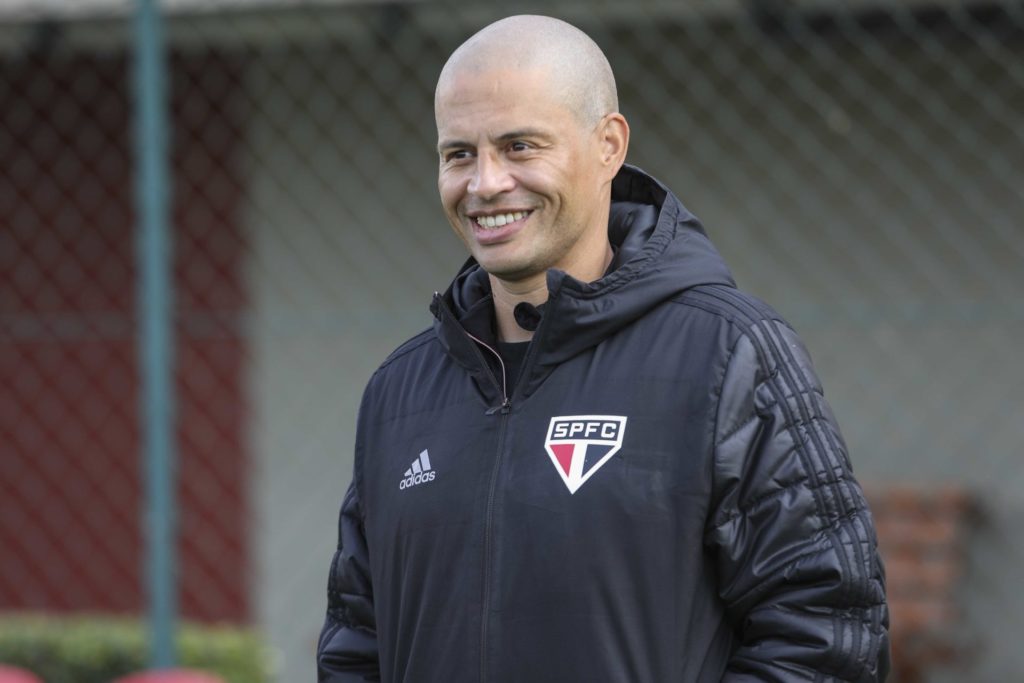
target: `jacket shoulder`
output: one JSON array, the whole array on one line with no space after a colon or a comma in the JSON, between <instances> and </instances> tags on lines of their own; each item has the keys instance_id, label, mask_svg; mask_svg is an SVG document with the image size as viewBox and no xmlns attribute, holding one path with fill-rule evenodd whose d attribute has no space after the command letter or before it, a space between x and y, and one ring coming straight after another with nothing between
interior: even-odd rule
<instances>
[{"instance_id":1,"label":"jacket shoulder","mask_svg":"<svg viewBox=\"0 0 1024 683\"><path fill-rule=\"evenodd\" d=\"M774 371L778 363L788 360L813 374L813 369L809 354L794 327L770 305L754 296L733 287L714 285L707 285L694 288L685 293L681 302L700 307L713 312L730 322L736 329L735 341L741 340L755 352L769 371Z\"/></svg>"},{"instance_id":2,"label":"jacket shoulder","mask_svg":"<svg viewBox=\"0 0 1024 683\"><path fill-rule=\"evenodd\" d=\"M790 327L783 317L768 304L754 296L735 287L716 284L694 286L688 289L673 300L676 303L698 308L717 316L747 332L757 324L766 321L778 322Z\"/></svg>"},{"instance_id":3,"label":"jacket shoulder","mask_svg":"<svg viewBox=\"0 0 1024 683\"><path fill-rule=\"evenodd\" d=\"M379 422L397 409L395 398L405 394L403 388L416 373L416 368L431 365L429 355L432 349L439 349L434 331L428 328L408 340L396 348L371 375L364 388L358 414L358 420L356 458L356 472L360 469L360 454L362 442L369 426Z\"/></svg>"},{"instance_id":4,"label":"jacket shoulder","mask_svg":"<svg viewBox=\"0 0 1024 683\"><path fill-rule=\"evenodd\" d=\"M402 344L393 351L380 365L377 372L384 370L389 366L412 354L421 353L427 350L422 348L437 340L433 327L425 329Z\"/></svg>"},{"instance_id":5,"label":"jacket shoulder","mask_svg":"<svg viewBox=\"0 0 1024 683\"><path fill-rule=\"evenodd\" d=\"M786 396L796 392L809 390L822 393L823 389L815 371L811 355L793 327L770 305L751 295L733 287L717 285L703 285L688 290L676 299L676 303L700 309L716 317L730 327L727 335L729 370L723 378L722 401L731 393L725 389L736 386L737 376L748 376L747 386L751 389L774 376L781 370L785 370L784 375L795 378L786 389Z\"/></svg>"},{"instance_id":6,"label":"jacket shoulder","mask_svg":"<svg viewBox=\"0 0 1024 683\"><path fill-rule=\"evenodd\" d=\"M437 337L433 328L427 328L406 341L389 354L373 373L367 383L364 393L364 401L373 390L389 383L388 379L400 376L411 367L423 363L423 358L434 351L441 352Z\"/></svg>"}]
</instances>

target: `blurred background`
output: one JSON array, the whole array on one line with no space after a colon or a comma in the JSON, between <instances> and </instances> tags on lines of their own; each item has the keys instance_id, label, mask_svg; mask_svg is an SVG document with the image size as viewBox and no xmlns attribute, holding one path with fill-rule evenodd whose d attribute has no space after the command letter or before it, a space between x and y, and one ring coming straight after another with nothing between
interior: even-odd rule
<instances>
[{"instance_id":1,"label":"blurred background","mask_svg":"<svg viewBox=\"0 0 1024 683\"><path fill-rule=\"evenodd\" d=\"M168 0L161 4L166 34L173 347L163 360L173 371L177 606L186 621L251 626L270 644L280 682L312 681L339 503L349 480L355 415L364 382L394 346L430 324L429 295L445 288L465 255L438 208L432 96L436 77L449 52L483 24L524 11L558 16L579 25L604 48L618 77L621 109L633 126L629 160L663 180L703 221L744 288L769 301L790 320L809 346L885 538L902 681L1024 681L1024 593L1018 586L1024 558L1024 3L930 0L759 0L482 2L298 0ZM134 6L126 0L0 0L0 614L146 614L144 461L140 433L136 240L138 236Z\"/></svg>"}]
</instances>

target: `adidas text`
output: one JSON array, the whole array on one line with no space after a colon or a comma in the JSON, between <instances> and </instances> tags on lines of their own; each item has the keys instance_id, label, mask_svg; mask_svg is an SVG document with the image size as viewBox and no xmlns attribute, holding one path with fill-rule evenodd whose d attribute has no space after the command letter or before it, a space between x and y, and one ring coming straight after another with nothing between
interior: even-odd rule
<instances>
[{"instance_id":1,"label":"adidas text","mask_svg":"<svg viewBox=\"0 0 1024 683\"><path fill-rule=\"evenodd\" d=\"M435 480L436 472L432 471L413 475L402 480L400 484L400 489L404 489L416 485Z\"/></svg>"},{"instance_id":2,"label":"adidas text","mask_svg":"<svg viewBox=\"0 0 1024 683\"><path fill-rule=\"evenodd\" d=\"M413 461L412 466L404 473L404 477L401 481L399 486L400 490L435 480L436 473L432 468L430 463L428 450L422 451L417 459Z\"/></svg>"}]
</instances>

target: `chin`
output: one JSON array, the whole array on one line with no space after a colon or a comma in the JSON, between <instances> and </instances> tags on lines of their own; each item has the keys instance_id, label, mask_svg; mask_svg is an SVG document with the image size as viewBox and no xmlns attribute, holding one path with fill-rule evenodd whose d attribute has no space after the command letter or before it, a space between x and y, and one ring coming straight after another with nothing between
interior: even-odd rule
<instances>
[{"instance_id":1,"label":"chin","mask_svg":"<svg viewBox=\"0 0 1024 683\"><path fill-rule=\"evenodd\" d=\"M525 268L514 268L506 264L497 265L485 264L481 264L484 270L490 275L505 282L520 282L525 281L537 276L538 272L533 269Z\"/></svg>"},{"instance_id":2,"label":"chin","mask_svg":"<svg viewBox=\"0 0 1024 683\"><path fill-rule=\"evenodd\" d=\"M543 267L528 255L518 254L500 254L485 249L473 254L474 258L487 273L492 276L507 282L525 281L545 272L547 268Z\"/></svg>"}]
</instances>

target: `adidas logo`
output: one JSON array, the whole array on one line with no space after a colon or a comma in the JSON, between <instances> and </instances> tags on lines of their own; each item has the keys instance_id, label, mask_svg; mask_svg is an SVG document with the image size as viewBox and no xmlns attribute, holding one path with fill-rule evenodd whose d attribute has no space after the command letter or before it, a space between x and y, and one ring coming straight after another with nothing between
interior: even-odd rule
<instances>
[{"instance_id":1,"label":"adidas logo","mask_svg":"<svg viewBox=\"0 0 1024 683\"><path fill-rule=\"evenodd\" d=\"M411 467L405 472L404 477L400 483L400 489L405 489L413 486L432 481L435 479L436 473L431 467L428 452L425 448L420 454L418 458L413 461Z\"/></svg>"}]
</instances>

